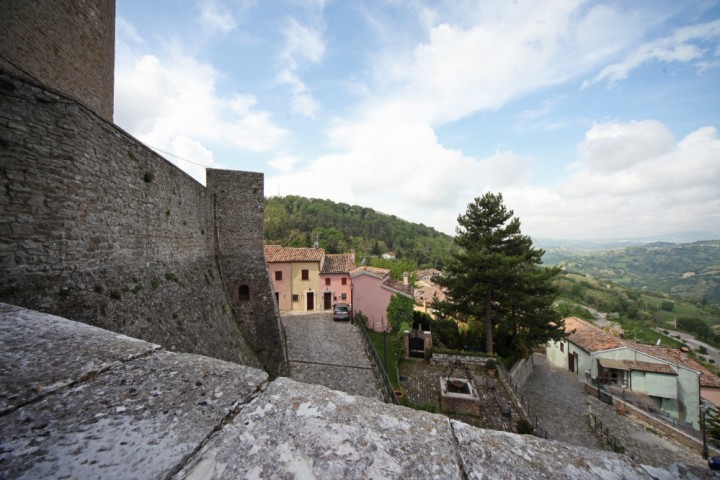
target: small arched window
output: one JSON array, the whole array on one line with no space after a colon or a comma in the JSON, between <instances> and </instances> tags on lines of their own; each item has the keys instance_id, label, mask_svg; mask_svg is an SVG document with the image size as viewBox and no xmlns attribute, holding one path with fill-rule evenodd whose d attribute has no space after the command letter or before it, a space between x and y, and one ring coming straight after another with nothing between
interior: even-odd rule
<instances>
[{"instance_id":1,"label":"small arched window","mask_svg":"<svg viewBox=\"0 0 720 480\"><path fill-rule=\"evenodd\" d=\"M239 288L239 301L249 301L250 299L250 290L248 286L246 285L241 285Z\"/></svg>"}]
</instances>

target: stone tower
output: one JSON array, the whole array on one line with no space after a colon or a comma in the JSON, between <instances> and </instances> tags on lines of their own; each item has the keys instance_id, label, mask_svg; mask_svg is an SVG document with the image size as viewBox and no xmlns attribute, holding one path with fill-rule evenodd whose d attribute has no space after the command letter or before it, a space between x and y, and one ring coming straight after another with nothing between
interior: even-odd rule
<instances>
[{"instance_id":1,"label":"stone tower","mask_svg":"<svg viewBox=\"0 0 720 480\"><path fill-rule=\"evenodd\" d=\"M0 67L12 72L26 76L72 97L89 107L108 121L113 121L115 24L115 0L55 0L48 2L33 0L0 0Z\"/></svg>"}]
</instances>

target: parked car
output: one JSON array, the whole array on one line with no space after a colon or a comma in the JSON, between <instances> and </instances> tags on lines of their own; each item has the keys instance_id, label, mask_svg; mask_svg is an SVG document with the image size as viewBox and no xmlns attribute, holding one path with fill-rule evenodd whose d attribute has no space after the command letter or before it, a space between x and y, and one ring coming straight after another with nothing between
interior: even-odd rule
<instances>
[{"instance_id":1,"label":"parked car","mask_svg":"<svg viewBox=\"0 0 720 480\"><path fill-rule=\"evenodd\" d=\"M710 469L715 470L720 470L720 456L713 456L715 457L710 457L708 460L708 465Z\"/></svg>"},{"instance_id":2,"label":"parked car","mask_svg":"<svg viewBox=\"0 0 720 480\"><path fill-rule=\"evenodd\" d=\"M346 321L351 320L351 315L349 305L344 303L337 303L333 308L333 321Z\"/></svg>"}]
</instances>

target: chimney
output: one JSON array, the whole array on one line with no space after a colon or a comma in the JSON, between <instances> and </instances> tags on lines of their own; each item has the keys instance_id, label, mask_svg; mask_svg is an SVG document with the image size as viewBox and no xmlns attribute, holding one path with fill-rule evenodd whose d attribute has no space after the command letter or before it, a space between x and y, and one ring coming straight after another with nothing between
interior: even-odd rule
<instances>
[{"instance_id":1,"label":"chimney","mask_svg":"<svg viewBox=\"0 0 720 480\"><path fill-rule=\"evenodd\" d=\"M409 283L409 273L407 272L403 272L403 281L404 285L408 285Z\"/></svg>"},{"instance_id":2,"label":"chimney","mask_svg":"<svg viewBox=\"0 0 720 480\"><path fill-rule=\"evenodd\" d=\"M683 359L687 359L688 357L689 350L688 347L681 347L680 350L680 357Z\"/></svg>"}]
</instances>

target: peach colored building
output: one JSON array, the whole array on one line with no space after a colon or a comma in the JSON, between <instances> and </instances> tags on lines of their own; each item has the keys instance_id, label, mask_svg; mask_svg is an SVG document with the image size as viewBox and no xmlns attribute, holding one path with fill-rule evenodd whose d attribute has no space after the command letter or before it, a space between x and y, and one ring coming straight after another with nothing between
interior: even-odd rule
<instances>
[{"instance_id":1,"label":"peach colored building","mask_svg":"<svg viewBox=\"0 0 720 480\"><path fill-rule=\"evenodd\" d=\"M397 294L412 298L412 287L408 283L407 275L403 283L390 278L390 270L375 267L361 266L350 273L353 285L353 311L365 315L368 319L368 326L376 331L382 331L388 327L387 316L387 307L392 297Z\"/></svg>"},{"instance_id":2,"label":"peach colored building","mask_svg":"<svg viewBox=\"0 0 720 480\"><path fill-rule=\"evenodd\" d=\"M348 254L329 254L325 255L320 272L320 285L319 289L321 298L321 310L330 310L337 303L346 303L352 305L352 279L349 273L355 269L355 260L354 253Z\"/></svg>"},{"instance_id":3,"label":"peach colored building","mask_svg":"<svg viewBox=\"0 0 720 480\"><path fill-rule=\"evenodd\" d=\"M280 311L288 311L292 310L307 311L319 310L322 306L318 293L320 270L324 255L324 250L317 248L303 248L283 247L276 245L268 245L264 247L265 258L274 290L277 303Z\"/></svg>"}]
</instances>

